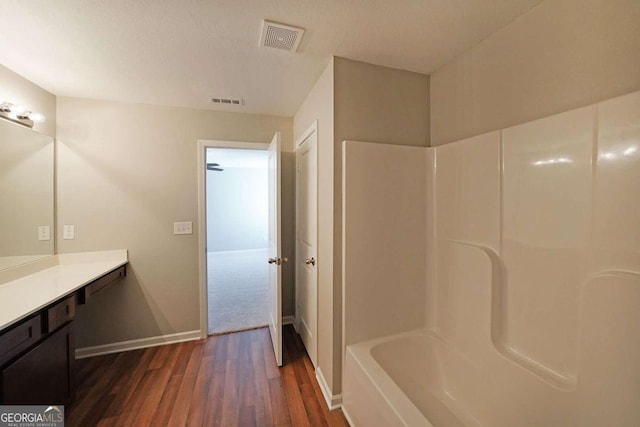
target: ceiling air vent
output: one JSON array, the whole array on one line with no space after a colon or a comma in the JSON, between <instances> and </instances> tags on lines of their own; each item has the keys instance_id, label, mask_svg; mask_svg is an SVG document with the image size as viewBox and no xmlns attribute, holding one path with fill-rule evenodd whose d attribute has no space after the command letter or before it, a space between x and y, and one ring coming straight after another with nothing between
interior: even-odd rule
<instances>
[{"instance_id":1,"label":"ceiling air vent","mask_svg":"<svg viewBox=\"0 0 640 427\"><path fill-rule=\"evenodd\" d=\"M229 105L233 105L242 106L244 105L244 101L245 100L241 99L217 98L216 97L212 98L211 97L212 102L216 104Z\"/></svg>"},{"instance_id":2,"label":"ceiling air vent","mask_svg":"<svg viewBox=\"0 0 640 427\"><path fill-rule=\"evenodd\" d=\"M295 52L297 49L304 33L304 29L291 26L266 20L263 20L262 33L260 41L260 46L280 49Z\"/></svg>"}]
</instances>

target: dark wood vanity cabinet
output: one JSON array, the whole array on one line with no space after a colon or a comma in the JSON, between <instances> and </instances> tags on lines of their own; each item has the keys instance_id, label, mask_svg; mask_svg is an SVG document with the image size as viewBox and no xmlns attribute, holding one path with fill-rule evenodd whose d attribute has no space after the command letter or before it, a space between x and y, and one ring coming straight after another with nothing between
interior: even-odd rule
<instances>
[{"instance_id":1,"label":"dark wood vanity cabinet","mask_svg":"<svg viewBox=\"0 0 640 427\"><path fill-rule=\"evenodd\" d=\"M77 293L77 299L79 304L86 304L90 298L98 292L116 282L120 280L126 276L126 267L122 266L110 272L99 278L82 288Z\"/></svg>"},{"instance_id":2,"label":"dark wood vanity cabinet","mask_svg":"<svg viewBox=\"0 0 640 427\"><path fill-rule=\"evenodd\" d=\"M42 329L43 333L47 333L55 331L59 327L72 320L75 316L76 298L75 294L74 294L56 303L45 310L42 314Z\"/></svg>"},{"instance_id":3,"label":"dark wood vanity cabinet","mask_svg":"<svg viewBox=\"0 0 640 427\"><path fill-rule=\"evenodd\" d=\"M30 317L0 331L0 404L55 404L70 405L75 394L75 363L74 318L77 304L85 304L90 296L125 277L127 267L121 266L86 285L72 294L62 297Z\"/></svg>"},{"instance_id":4,"label":"dark wood vanity cabinet","mask_svg":"<svg viewBox=\"0 0 640 427\"><path fill-rule=\"evenodd\" d=\"M26 353L1 370L2 388L2 403L7 404L56 404L69 405L74 398L75 388L75 368L73 322L68 322L65 326L57 330Z\"/></svg>"},{"instance_id":5,"label":"dark wood vanity cabinet","mask_svg":"<svg viewBox=\"0 0 640 427\"><path fill-rule=\"evenodd\" d=\"M42 324L40 316L36 315L31 317L15 326L11 327L5 331L0 332L0 366L4 365L29 348L39 341L42 336Z\"/></svg>"}]
</instances>

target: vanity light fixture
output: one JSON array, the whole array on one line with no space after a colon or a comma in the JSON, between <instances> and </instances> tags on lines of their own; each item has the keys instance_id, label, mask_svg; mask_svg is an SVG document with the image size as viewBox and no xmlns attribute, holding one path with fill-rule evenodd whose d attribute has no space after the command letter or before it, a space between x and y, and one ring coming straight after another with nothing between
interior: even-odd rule
<instances>
[{"instance_id":1,"label":"vanity light fixture","mask_svg":"<svg viewBox=\"0 0 640 427\"><path fill-rule=\"evenodd\" d=\"M30 111L24 106L19 104L15 104L8 101L0 100L0 117L28 127L33 128L34 124L44 122L46 119L44 115L40 113Z\"/></svg>"}]
</instances>

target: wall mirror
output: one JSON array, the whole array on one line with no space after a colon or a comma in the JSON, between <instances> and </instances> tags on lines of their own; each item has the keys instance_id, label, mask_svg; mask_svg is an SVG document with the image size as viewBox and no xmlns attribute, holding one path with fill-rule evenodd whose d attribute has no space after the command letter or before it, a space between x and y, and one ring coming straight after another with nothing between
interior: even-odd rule
<instances>
[{"instance_id":1,"label":"wall mirror","mask_svg":"<svg viewBox=\"0 0 640 427\"><path fill-rule=\"evenodd\" d=\"M24 126L0 119L0 271L54 254L54 143L52 137L39 133Z\"/></svg>"}]
</instances>

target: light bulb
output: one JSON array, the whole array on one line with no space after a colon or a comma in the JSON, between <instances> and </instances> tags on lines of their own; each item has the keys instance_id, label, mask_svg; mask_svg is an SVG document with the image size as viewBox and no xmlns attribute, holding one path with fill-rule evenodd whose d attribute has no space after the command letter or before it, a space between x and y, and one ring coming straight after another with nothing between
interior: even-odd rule
<instances>
[{"instance_id":1,"label":"light bulb","mask_svg":"<svg viewBox=\"0 0 640 427\"><path fill-rule=\"evenodd\" d=\"M23 106L18 104L12 104L10 108L11 112L17 115L19 115L25 112L26 111L26 107Z\"/></svg>"},{"instance_id":2,"label":"light bulb","mask_svg":"<svg viewBox=\"0 0 640 427\"><path fill-rule=\"evenodd\" d=\"M35 112L31 112L28 117L31 120L35 123L41 123L45 121L46 119L44 115L40 113Z\"/></svg>"}]
</instances>

